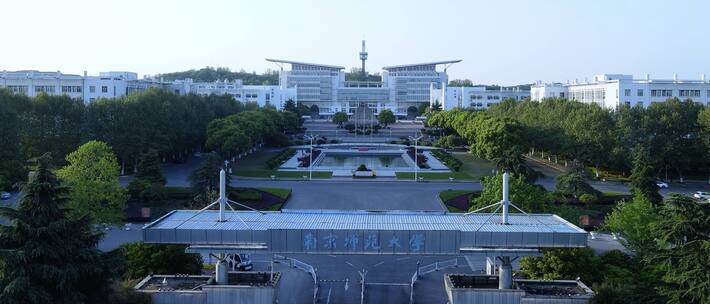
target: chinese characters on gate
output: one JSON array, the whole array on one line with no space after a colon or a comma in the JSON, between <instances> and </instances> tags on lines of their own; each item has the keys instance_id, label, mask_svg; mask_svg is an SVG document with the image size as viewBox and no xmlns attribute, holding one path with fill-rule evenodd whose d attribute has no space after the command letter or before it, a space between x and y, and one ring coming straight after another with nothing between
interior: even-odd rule
<instances>
[{"instance_id":1,"label":"chinese characters on gate","mask_svg":"<svg viewBox=\"0 0 710 304\"><path fill-rule=\"evenodd\" d=\"M316 251L320 248L330 251L358 251L361 247L363 251L396 250L403 251L403 241L397 235L393 235L386 240L381 241L378 232L350 233L346 234L340 241L338 235L330 233L323 236L319 239L315 233L309 232L303 235L303 250L307 252L310 251ZM409 252L415 253L424 251L425 235L422 233L412 233L409 238L408 242L404 243L409 245Z\"/></svg>"}]
</instances>

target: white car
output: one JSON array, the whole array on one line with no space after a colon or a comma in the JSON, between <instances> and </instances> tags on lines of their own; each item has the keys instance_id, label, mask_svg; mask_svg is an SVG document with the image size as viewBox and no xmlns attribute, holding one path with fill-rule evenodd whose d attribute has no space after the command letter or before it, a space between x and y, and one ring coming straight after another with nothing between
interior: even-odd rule
<instances>
[{"instance_id":1,"label":"white car","mask_svg":"<svg viewBox=\"0 0 710 304\"><path fill-rule=\"evenodd\" d=\"M11 198L11 194L8 192L0 192L0 199L3 200L7 200Z\"/></svg>"},{"instance_id":2,"label":"white car","mask_svg":"<svg viewBox=\"0 0 710 304\"><path fill-rule=\"evenodd\" d=\"M710 199L710 193L701 191L696 191L693 195L694 198L699 199L703 199L705 200Z\"/></svg>"},{"instance_id":3,"label":"white car","mask_svg":"<svg viewBox=\"0 0 710 304\"><path fill-rule=\"evenodd\" d=\"M668 188L669 187L667 183L662 181L657 181L656 184L659 188L664 189Z\"/></svg>"}]
</instances>

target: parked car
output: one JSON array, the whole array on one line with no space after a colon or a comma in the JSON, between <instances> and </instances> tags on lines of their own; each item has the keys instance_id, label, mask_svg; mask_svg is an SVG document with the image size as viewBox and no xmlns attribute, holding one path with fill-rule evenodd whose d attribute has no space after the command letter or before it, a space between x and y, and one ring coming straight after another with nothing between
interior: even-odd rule
<instances>
[{"instance_id":1,"label":"parked car","mask_svg":"<svg viewBox=\"0 0 710 304\"><path fill-rule=\"evenodd\" d=\"M662 181L657 181L656 184L659 188L664 189L668 188L669 187L667 183Z\"/></svg>"},{"instance_id":2,"label":"parked car","mask_svg":"<svg viewBox=\"0 0 710 304\"><path fill-rule=\"evenodd\" d=\"M240 271L249 271L253 269L253 264L251 260L250 259L248 254L235 254L237 255L233 255L234 261L229 261L235 263L235 268L239 270Z\"/></svg>"},{"instance_id":3,"label":"parked car","mask_svg":"<svg viewBox=\"0 0 710 304\"><path fill-rule=\"evenodd\" d=\"M3 192L5 191L1 192L0 193L0 199L5 200L6 200L10 199L12 195L8 192Z\"/></svg>"},{"instance_id":4,"label":"parked car","mask_svg":"<svg viewBox=\"0 0 710 304\"><path fill-rule=\"evenodd\" d=\"M693 195L694 198L708 200L706 199L710 199L710 193L701 191L696 191Z\"/></svg>"}]
</instances>

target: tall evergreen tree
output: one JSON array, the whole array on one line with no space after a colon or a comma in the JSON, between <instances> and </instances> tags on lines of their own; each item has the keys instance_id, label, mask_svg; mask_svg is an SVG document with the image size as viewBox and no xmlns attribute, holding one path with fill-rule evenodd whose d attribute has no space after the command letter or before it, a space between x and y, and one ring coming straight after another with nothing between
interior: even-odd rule
<instances>
[{"instance_id":1,"label":"tall evergreen tree","mask_svg":"<svg viewBox=\"0 0 710 304\"><path fill-rule=\"evenodd\" d=\"M651 259L652 262L658 263L658 268L663 275L663 281L668 285L660 286L660 293L668 297L668 303L710 303L710 239L708 235L710 228L710 204L698 201L689 197L673 193L660 209L660 220L652 226L651 234L657 241L657 250Z\"/></svg>"},{"instance_id":2,"label":"tall evergreen tree","mask_svg":"<svg viewBox=\"0 0 710 304\"><path fill-rule=\"evenodd\" d=\"M635 196L642 196L654 205L659 204L663 200L661 195L659 194L653 167L649 163L646 153L647 153L641 146L637 146L635 150L635 155L631 177L631 190Z\"/></svg>"},{"instance_id":3,"label":"tall evergreen tree","mask_svg":"<svg viewBox=\"0 0 710 304\"><path fill-rule=\"evenodd\" d=\"M193 191L194 201L200 205L210 203L217 199L219 190L219 174L224 165L223 159L215 152L211 152L204 157L199 167L193 171L189 178ZM229 185L231 180L230 174L226 174L226 184Z\"/></svg>"},{"instance_id":4,"label":"tall evergreen tree","mask_svg":"<svg viewBox=\"0 0 710 304\"><path fill-rule=\"evenodd\" d=\"M106 258L95 248L102 235L91 228L91 219L87 216L69 218L65 208L68 198L68 188L60 184L50 168L51 158L47 154L37 159L37 165L24 189L25 195L16 210L9 208L0 208L0 215L12 221L9 226L0 226L0 303L95 303L108 288Z\"/></svg>"},{"instance_id":5,"label":"tall evergreen tree","mask_svg":"<svg viewBox=\"0 0 710 304\"><path fill-rule=\"evenodd\" d=\"M156 150L151 149L142 156L137 168L136 178L146 180L158 184L165 184L166 181L164 176L162 174L162 169L159 155Z\"/></svg>"}]
</instances>

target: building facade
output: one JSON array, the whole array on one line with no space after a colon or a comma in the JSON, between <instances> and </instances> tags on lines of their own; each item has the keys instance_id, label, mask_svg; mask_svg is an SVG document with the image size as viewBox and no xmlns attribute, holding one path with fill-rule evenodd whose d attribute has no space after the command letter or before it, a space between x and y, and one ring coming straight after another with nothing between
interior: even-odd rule
<instances>
[{"instance_id":1,"label":"building facade","mask_svg":"<svg viewBox=\"0 0 710 304\"><path fill-rule=\"evenodd\" d=\"M176 80L168 84L164 84L165 87L175 93L181 95L191 94L204 95L216 94L217 95L230 95L237 101L247 103L257 103L260 107L268 106L272 106L280 110L282 109L286 101L290 99L296 101L297 99L295 88L287 89L282 89L276 85L244 85L242 80L206 82L195 82L191 79L185 79L183 80Z\"/></svg>"},{"instance_id":2,"label":"building facade","mask_svg":"<svg viewBox=\"0 0 710 304\"><path fill-rule=\"evenodd\" d=\"M333 115L337 112L345 112L351 115L359 105L364 104L373 109L375 114L385 109L389 109L397 116L406 116L408 107L418 107L423 104L429 104L433 93L432 89L440 89L446 86L448 79L446 67L462 60L456 60L383 67L382 81L345 81L345 67L266 58L266 60L278 64L281 68L279 74L280 90L295 90L295 101L310 107L314 105L318 106L320 116L328 117ZM445 66L443 71L437 70L438 66ZM284 65L290 65L290 69L284 70Z\"/></svg>"},{"instance_id":3,"label":"building facade","mask_svg":"<svg viewBox=\"0 0 710 304\"><path fill-rule=\"evenodd\" d=\"M97 76L88 76L85 71L84 76L72 74L64 74L59 71L53 72L44 72L33 70L25 70L21 71L1 71L0 76L0 88L5 88L14 93L21 94L33 97L43 93L51 95L65 95L75 99L80 99L86 102L92 102L100 98L110 98L123 96L136 92L144 91L152 87L164 88L163 83L149 79L138 79L136 73L130 72L102 72Z\"/></svg>"},{"instance_id":4,"label":"building facade","mask_svg":"<svg viewBox=\"0 0 710 304\"><path fill-rule=\"evenodd\" d=\"M704 74L697 80L679 80L676 74L672 79L652 79L647 74L645 79L634 79L632 75L618 74L602 74L594 77L593 81L576 82L565 84L555 83L549 84L537 83L531 87L531 94L532 100L540 100L544 98L559 97L587 103L595 103L606 108L615 109L621 105L640 106L647 106L654 102L662 102L673 97L683 100L690 100L707 105L710 100L710 81L707 81Z\"/></svg>"},{"instance_id":5,"label":"building facade","mask_svg":"<svg viewBox=\"0 0 710 304\"><path fill-rule=\"evenodd\" d=\"M439 104L443 110L450 110L456 108L481 109L486 109L506 99L523 100L530 98L530 91L524 90L517 88L502 88L498 90L487 90L485 86L461 87L448 87L444 90L435 88L432 85L431 92L432 90L430 104Z\"/></svg>"}]
</instances>

